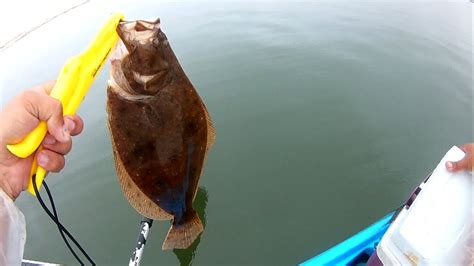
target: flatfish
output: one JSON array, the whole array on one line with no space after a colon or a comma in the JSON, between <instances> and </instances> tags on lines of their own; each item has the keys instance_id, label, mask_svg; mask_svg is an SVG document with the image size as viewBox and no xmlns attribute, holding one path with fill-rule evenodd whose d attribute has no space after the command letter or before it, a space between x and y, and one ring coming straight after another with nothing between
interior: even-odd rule
<instances>
[{"instance_id":1,"label":"flatfish","mask_svg":"<svg viewBox=\"0 0 474 266\"><path fill-rule=\"evenodd\" d=\"M112 144L116 170L119 182L124 195L129 202L140 214L155 220L172 220L172 225L163 244L162 249L188 248L203 230L202 222L191 205L198 189L198 184L208 152L215 140L215 131L205 105L180 65L165 35L160 28L160 20L153 21L138 20L120 23L117 29L120 39L111 59L111 72L107 90L107 103L108 123Z\"/></svg>"}]
</instances>

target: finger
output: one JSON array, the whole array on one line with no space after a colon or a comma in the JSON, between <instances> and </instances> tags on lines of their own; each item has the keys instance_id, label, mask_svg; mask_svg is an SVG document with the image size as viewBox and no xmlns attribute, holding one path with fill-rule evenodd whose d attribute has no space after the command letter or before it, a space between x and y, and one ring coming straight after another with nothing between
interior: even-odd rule
<instances>
[{"instance_id":1,"label":"finger","mask_svg":"<svg viewBox=\"0 0 474 266\"><path fill-rule=\"evenodd\" d=\"M63 169L63 168L65 164L65 159L63 155L54 152L46 149L45 149L38 152L37 159L38 165L42 167L46 170L50 172L58 172Z\"/></svg>"},{"instance_id":2,"label":"finger","mask_svg":"<svg viewBox=\"0 0 474 266\"><path fill-rule=\"evenodd\" d=\"M450 161L446 162L446 167L449 172L455 172L463 170L472 170L473 164L473 159L472 155L468 154L462 160L458 161Z\"/></svg>"},{"instance_id":3,"label":"finger","mask_svg":"<svg viewBox=\"0 0 474 266\"><path fill-rule=\"evenodd\" d=\"M57 129L62 127L62 108L60 102L43 93L39 93L32 90L27 90L18 95L3 108L1 115L0 126L3 130L2 135L2 142L9 144L14 144L20 141L37 126L40 120L48 121L49 125L51 125L50 131L55 135L59 135L58 139L62 139L66 140L68 136L60 136L63 134Z\"/></svg>"},{"instance_id":4,"label":"finger","mask_svg":"<svg viewBox=\"0 0 474 266\"><path fill-rule=\"evenodd\" d=\"M62 155L66 155L71 150L72 144L72 139L68 139L70 140L65 142L60 142L55 139L52 135L48 133L44 139L42 143L44 148L45 148L52 151Z\"/></svg>"},{"instance_id":5,"label":"finger","mask_svg":"<svg viewBox=\"0 0 474 266\"><path fill-rule=\"evenodd\" d=\"M84 125L83 121L81 117L77 115L72 115L70 116L65 116L64 118L64 122L68 131L71 136L75 136L81 133L83 129Z\"/></svg>"},{"instance_id":6,"label":"finger","mask_svg":"<svg viewBox=\"0 0 474 266\"><path fill-rule=\"evenodd\" d=\"M461 145L459 148L466 153L470 153L474 151L474 143L468 143Z\"/></svg>"},{"instance_id":7,"label":"finger","mask_svg":"<svg viewBox=\"0 0 474 266\"><path fill-rule=\"evenodd\" d=\"M35 86L30 89L33 90L39 93L44 93L48 95L50 95L51 92L54 87L56 80L52 80Z\"/></svg>"},{"instance_id":8,"label":"finger","mask_svg":"<svg viewBox=\"0 0 474 266\"><path fill-rule=\"evenodd\" d=\"M29 90L31 91L26 91L21 94L20 99L22 101L21 106L23 106L28 113L35 118L42 121L46 121L48 128L48 132L55 137L58 141L63 142L69 142L70 136L64 126L63 115L62 117L63 111L61 102L47 95Z\"/></svg>"}]
</instances>

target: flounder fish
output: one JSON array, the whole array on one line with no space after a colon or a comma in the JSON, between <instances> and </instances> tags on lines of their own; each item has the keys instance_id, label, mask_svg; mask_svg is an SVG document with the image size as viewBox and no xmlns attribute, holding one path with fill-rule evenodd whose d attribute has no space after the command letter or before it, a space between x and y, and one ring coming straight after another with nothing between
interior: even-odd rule
<instances>
[{"instance_id":1,"label":"flounder fish","mask_svg":"<svg viewBox=\"0 0 474 266\"><path fill-rule=\"evenodd\" d=\"M117 29L120 39L111 59L111 73L107 90L107 103L108 123L118 179L125 197L140 214L155 220L172 220L172 225L163 244L162 249L183 249L189 247L203 230L202 222L191 205L198 189L198 184L208 152L215 140L215 131L205 105L180 65L165 35L160 28L160 19L153 22L141 21L121 22Z\"/></svg>"}]
</instances>

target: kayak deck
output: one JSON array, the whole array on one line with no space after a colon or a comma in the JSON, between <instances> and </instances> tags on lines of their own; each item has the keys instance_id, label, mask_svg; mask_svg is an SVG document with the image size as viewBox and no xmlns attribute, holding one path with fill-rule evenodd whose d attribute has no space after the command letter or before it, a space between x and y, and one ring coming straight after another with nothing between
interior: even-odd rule
<instances>
[{"instance_id":1,"label":"kayak deck","mask_svg":"<svg viewBox=\"0 0 474 266\"><path fill-rule=\"evenodd\" d=\"M367 261L375 250L376 246L380 241L382 237L386 232L395 213L395 212L387 214L387 215L368 227L342 242L320 254L301 263L300 266L329 265L351 265Z\"/></svg>"}]
</instances>

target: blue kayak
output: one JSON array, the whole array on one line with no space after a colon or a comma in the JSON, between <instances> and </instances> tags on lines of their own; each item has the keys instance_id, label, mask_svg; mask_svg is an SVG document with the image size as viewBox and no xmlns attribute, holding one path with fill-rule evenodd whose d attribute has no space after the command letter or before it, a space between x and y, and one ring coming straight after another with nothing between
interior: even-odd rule
<instances>
[{"instance_id":1,"label":"blue kayak","mask_svg":"<svg viewBox=\"0 0 474 266\"><path fill-rule=\"evenodd\" d=\"M302 266L329 265L353 265L366 262L375 250L376 246L380 241L382 237L386 232L395 213L396 212L392 212L368 227L333 247L318 255L300 264Z\"/></svg>"}]
</instances>

